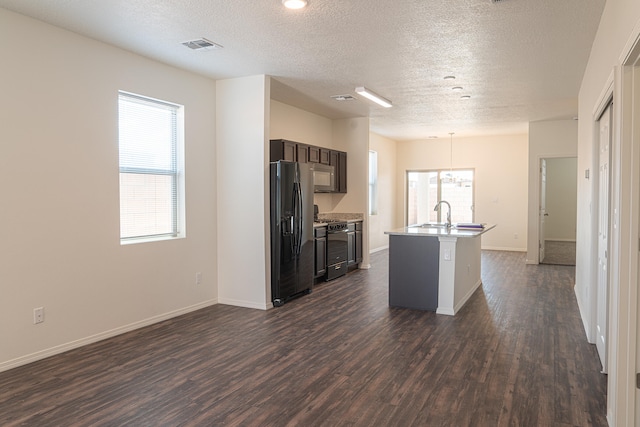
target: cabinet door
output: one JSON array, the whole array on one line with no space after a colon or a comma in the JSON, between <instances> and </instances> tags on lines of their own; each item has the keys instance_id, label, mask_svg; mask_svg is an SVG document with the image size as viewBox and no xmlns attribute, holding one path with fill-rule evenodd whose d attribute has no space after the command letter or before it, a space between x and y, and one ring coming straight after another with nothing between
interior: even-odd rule
<instances>
[{"instance_id":1,"label":"cabinet door","mask_svg":"<svg viewBox=\"0 0 640 427\"><path fill-rule=\"evenodd\" d=\"M297 145L295 142L284 140L279 139L277 140L270 140L270 161L273 162L280 160L292 161L296 161L296 157Z\"/></svg>"},{"instance_id":2,"label":"cabinet door","mask_svg":"<svg viewBox=\"0 0 640 427\"><path fill-rule=\"evenodd\" d=\"M347 233L348 243L348 254L347 265L350 266L354 265L356 263L355 250L355 232L351 233Z\"/></svg>"},{"instance_id":3,"label":"cabinet door","mask_svg":"<svg viewBox=\"0 0 640 427\"><path fill-rule=\"evenodd\" d=\"M307 163L309 158L309 146L302 144L297 144L297 162L302 163Z\"/></svg>"},{"instance_id":4,"label":"cabinet door","mask_svg":"<svg viewBox=\"0 0 640 427\"><path fill-rule=\"evenodd\" d=\"M296 161L296 148L297 144L294 143L289 141L283 141L282 144L282 154L283 152L282 160L291 161Z\"/></svg>"},{"instance_id":5,"label":"cabinet door","mask_svg":"<svg viewBox=\"0 0 640 427\"><path fill-rule=\"evenodd\" d=\"M319 150L319 161L321 164L325 164L329 165L330 163L330 150L321 148Z\"/></svg>"},{"instance_id":6,"label":"cabinet door","mask_svg":"<svg viewBox=\"0 0 640 427\"><path fill-rule=\"evenodd\" d=\"M363 236L361 231L356 231L355 234L355 262L358 263L362 262L363 256Z\"/></svg>"},{"instance_id":7,"label":"cabinet door","mask_svg":"<svg viewBox=\"0 0 640 427\"><path fill-rule=\"evenodd\" d=\"M347 193L347 153L343 152L339 152L339 158L338 167L336 171L338 178L337 188L339 193Z\"/></svg>"},{"instance_id":8,"label":"cabinet door","mask_svg":"<svg viewBox=\"0 0 640 427\"><path fill-rule=\"evenodd\" d=\"M349 229L347 236L348 251L347 260L347 265L350 266L356 264L356 241L355 224L352 223L348 225Z\"/></svg>"},{"instance_id":9,"label":"cabinet door","mask_svg":"<svg viewBox=\"0 0 640 427\"><path fill-rule=\"evenodd\" d=\"M327 241L326 237L315 238L315 277L320 277L326 273L326 245Z\"/></svg>"},{"instance_id":10,"label":"cabinet door","mask_svg":"<svg viewBox=\"0 0 640 427\"><path fill-rule=\"evenodd\" d=\"M320 148L315 146L309 146L308 150L309 160L310 163L320 163Z\"/></svg>"},{"instance_id":11,"label":"cabinet door","mask_svg":"<svg viewBox=\"0 0 640 427\"><path fill-rule=\"evenodd\" d=\"M347 153L338 151L333 151L333 149L330 153L330 165L334 166L335 170L336 188L336 192L341 193L347 193Z\"/></svg>"},{"instance_id":12,"label":"cabinet door","mask_svg":"<svg viewBox=\"0 0 640 427\"><path fill-rule=\"evenodd\" d=\"M338 171L339 163L339 153L340 152L331 150L330 153L330 162L329 164L335 168L337 174Z\"/></svg>"}]
</instances>

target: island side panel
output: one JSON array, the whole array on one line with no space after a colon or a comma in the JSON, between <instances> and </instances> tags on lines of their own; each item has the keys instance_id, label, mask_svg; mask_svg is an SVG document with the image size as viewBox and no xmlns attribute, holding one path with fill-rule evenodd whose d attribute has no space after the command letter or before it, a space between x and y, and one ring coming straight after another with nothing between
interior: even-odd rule
<instances>
[{"instance_id":1,"label":"island side panel","mask_svg":"<svg viewBox=\"0 0 640 427\"><path fill-rule=\"evenodd\" d=\"M438 307L438 292L440 244L437 237L396 235L389 235L389 305L431 311L435 311Z\"/></svg>"},{"instance_id":2,"label":"island side panel","mask_svg":"<svg viewBox=\"0 0 640 427\"><path fill-rule=\"evenodd\" d=\"M481 237L477 236L476 238L458 239L456 253L457 258L456 263L456 272L454 292L454 312L458 312L482 283L481 280Z\"/></svg>"}]
</instances>

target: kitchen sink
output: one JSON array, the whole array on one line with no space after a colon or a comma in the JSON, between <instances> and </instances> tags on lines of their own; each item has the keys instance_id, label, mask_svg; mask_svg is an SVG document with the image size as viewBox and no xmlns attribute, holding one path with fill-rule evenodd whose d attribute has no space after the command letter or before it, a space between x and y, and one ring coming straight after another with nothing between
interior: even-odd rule
<instances>
[{"instance_id":1,"label":"kitchen sink","mask_svg":"<svg viewBox=\"0 0 640 427\"><path fill-rule=\"evenodd\" d=\"M422 223L424 224L420 224L411 226L413 229L413 227L422 228L446 228L447 224L445 223Z\"/></svg>"}]
</instances>

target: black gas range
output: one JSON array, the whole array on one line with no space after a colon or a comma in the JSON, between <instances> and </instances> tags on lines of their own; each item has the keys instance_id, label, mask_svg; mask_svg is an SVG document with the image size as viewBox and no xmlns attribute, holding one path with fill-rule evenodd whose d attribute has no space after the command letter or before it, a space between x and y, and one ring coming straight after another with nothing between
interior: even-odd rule
<instances>
[{"instance_id":1,"label":"black gas range","mask_svg":"<svg viewBox=\"0 0 640 427\"><path fill-rule=\"evenodd\" d=\"M327 271L326 280L332 280L346 274L347 270L348 252L348 225L346 221L338 220L324 220L327 224Z\"/></svg>"}]
</instances>

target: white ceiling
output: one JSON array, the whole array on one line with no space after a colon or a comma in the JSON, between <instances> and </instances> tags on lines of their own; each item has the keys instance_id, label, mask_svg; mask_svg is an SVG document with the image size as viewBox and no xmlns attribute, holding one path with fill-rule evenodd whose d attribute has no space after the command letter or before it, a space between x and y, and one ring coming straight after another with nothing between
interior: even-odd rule
<instances>
[{"instance_id":1,"label":"white ceiling","mask_svg":"<svg viewBox=\"0 0 640 427\"><path fill-rule=\"evenodd\" d=\"M576 116L578 91L605 0L465 0L310 0L306 9L295 11L285 9L279 0L0 0L0 6L172 65L190 70L216 79L265 74L273 76L272 98L332 118L370 116L372 131L397 140L425 139L429 136L448 137L450 131L459 136L526 132L529 121L568 119ZM389 109L380 108L355 94L355 86L365 86L391 100L395 106ZM193 51L183 46L182 42L203 37L224 46L221 50ZM352 94L358 100L345 102L334 101L330 95ZM447 75L457 76L453 83L442 78ZM450 90L455 85L465 89L460 93ZM470 100L459 99L462 94L472 95Z\"/></svg>"}]
</instances>

